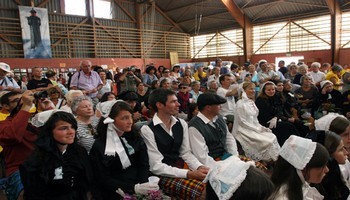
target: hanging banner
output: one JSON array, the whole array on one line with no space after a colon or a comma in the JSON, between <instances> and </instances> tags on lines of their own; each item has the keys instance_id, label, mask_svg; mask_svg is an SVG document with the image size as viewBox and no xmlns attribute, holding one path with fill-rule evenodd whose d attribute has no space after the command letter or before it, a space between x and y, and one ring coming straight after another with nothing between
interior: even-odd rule
<instances>
[{"instance_id":1,"label":"hanging banner","mask_svg":"<svg viewBox=\"0 0 350 200\"><path fill-rule=\"evenodd\" d=\"M24 54L24 58L50 58L52 57L50 40L50 36L48 20L48 14L47 9L41 8L30 7L22 6L18 6L19 8L22 35Z\"/></svg>"}]
</instances>

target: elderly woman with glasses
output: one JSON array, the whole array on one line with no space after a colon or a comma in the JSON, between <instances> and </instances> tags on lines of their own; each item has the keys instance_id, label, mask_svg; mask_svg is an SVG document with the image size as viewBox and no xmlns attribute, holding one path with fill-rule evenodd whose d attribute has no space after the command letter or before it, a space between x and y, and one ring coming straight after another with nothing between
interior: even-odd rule
<instances>
[{"instance_id":1,"label":"elderly woman with glasses","mask_svg":"<svg viewBox=\"0 0 350 200\"><path fill-rule=\"evenodd\" d=\"M97 135L96 128L99 119L96 117L94 111L92 101L88 96L79 96L73 100L71 108L76 118L78 124L77 133L78 144L79 144L84 147L87 151L89 153L92 146L95 140L95 136Z\"/></svg>"}]
</instances>

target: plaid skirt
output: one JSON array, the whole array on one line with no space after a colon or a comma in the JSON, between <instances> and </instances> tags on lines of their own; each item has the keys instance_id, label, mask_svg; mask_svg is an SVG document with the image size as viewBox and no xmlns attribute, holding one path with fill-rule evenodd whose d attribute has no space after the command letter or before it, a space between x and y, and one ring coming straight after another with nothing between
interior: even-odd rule
<instances>
[{"instance_id":1,"label":"plaid skirt","mask_svg":"<svg viewBox=\"0 0 350 200\"><path fill-rule=\"evenodd\" d=\"M160 177L159 185L163 192L174 199L185 200L192 200L199 199L203 192L206 187L206 183L204 183L201 181L194 179L175 178L165 177Z\"/></svg>"}]
</instances>

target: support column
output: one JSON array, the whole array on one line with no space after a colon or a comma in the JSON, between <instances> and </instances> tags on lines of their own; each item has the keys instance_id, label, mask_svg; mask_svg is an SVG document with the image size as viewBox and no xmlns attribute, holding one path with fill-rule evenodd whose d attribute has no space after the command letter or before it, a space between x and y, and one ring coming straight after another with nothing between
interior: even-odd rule
<instances>
[{"instance_id":1,"label":"support column","mask_svg":"<svg viewBox=\"0 0 350 200\"><path fill-rule=\"evenodd\" d=\"M339 53L341 45L340 39L341 29L341 13L340 6L337 0L327 0L327 3L330 11L331 19L331 44L332 60L332 64L337 63L339 63Z\"/></svg>"}]
</instances>

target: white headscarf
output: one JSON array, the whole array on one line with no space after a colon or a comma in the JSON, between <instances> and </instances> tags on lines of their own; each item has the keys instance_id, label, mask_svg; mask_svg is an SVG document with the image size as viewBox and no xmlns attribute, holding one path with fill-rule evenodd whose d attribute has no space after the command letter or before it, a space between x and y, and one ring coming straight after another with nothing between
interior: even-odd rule
<instances>
[{"instance_id":1,"label":"white headscarf","mask_svg":"<svg viewBox=\"0 0 350 200\"><path fill-rule=\"evenodd\" d=\"M245 162L241 161L237 156L232 156L222 161L218 161L214 168L211 169L203 182L209 181L213 189L217 195L219 199L225 200L230 199L235 191L240 187L242 183L245 179L247 174L247 170L252 166L255 166L255 163L253 161Z\"/></svg>"},{"instance_id":2,"label":"white headscarf","mask_svg":"<svg viewBox=\"0 0 350 200\"><path fill-rule=\"evenodd\" d=\"M122 131L117 128L114 124L114 119L110 118L109 115L114 104L121 100L114 100L112 101L107 101L100 104L98 109L101 111L102 115L106 119L102 122L105 124L108 124L106 136L106 145L104 154L108 156L115 156L115 153L117 153L119 157L123 167L123 169L127 169L126 168L132 165L122 143L120 138L117 133L117 132L121 133ZM125 139L123 140L127 147L128 146Z\"/></svg>"}]
</instances>

